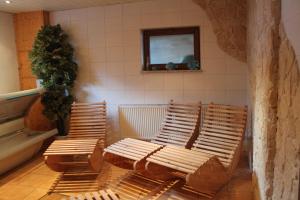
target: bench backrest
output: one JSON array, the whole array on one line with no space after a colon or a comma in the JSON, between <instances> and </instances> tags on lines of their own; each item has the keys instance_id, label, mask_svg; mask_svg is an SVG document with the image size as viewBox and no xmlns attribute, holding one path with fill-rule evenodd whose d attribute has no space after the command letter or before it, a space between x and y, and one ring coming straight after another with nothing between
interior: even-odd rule
<instances>
[{"instance_id":1,"label":"bench backrest","mask_svg":"<svg viewBox=\"0 0 300 200\"><path fill-rule=\"evenodd\" d=\"M199 133L200 118L201 112L201 103L186 104L184 103L176 103L172 100L168 103L167 112L159 132L151 141L151 142L164 145L172 145L183 146L187 148L190 148L197 137Z\"/></svg>"},{"instance_id":2,"label":"bench backrest","mask_svg":"<svg viewBox=\"0 0 300 200\"><path fill-rule=\"evenodd\" d=\"M72 104L70 119L70 122L69 133L68 137L74 139L94 139L92 138L105 140L106 132L106 103L104 102L100 102L96 103L76 103Z\"/></svg>"},{"instance_id":3,"label":"bench backrest","mask_svg":"<svg viewBox=\"0 0 300 200\"><path fill-rule=\"evenodd\" d=\"M219 160L222 162L225 167L231 168L235 168L238 161L242 145L243 138L246 126L247 116L247 107L240 107L224 105L213 104L209 104L207 109L204 114L203 124L199 136L193 145L192 149L195 150L218 156Z\"/></svg>"}]
</instances>

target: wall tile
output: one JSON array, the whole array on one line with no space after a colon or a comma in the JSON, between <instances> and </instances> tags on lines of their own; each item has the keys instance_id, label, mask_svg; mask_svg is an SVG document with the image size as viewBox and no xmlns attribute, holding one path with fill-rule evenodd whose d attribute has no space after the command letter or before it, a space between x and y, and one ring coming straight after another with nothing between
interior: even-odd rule
<instances>
[{"instance_id":1,"label":"wall tile","mask_svg":"<svg viewBox=\"0 0 300 200\"><path fill-rule=\"evenodd\" d=\"M202 45L202 59L213 58L225 58L228 56L218 47L217 43L213 42L203 42Z\"/></svg>"},{"instance_id":2,"label":"wall tile","mask_svg":"<svg viewBox=\"0 0 300 200\"><path fill-rule=\"evenodd\" d=\"M204 78L203 76L204 81L203 86L204 86L206 90L226 90L227 88L227 81L226 76L217 74L207 74Z\"/></svg>"},{"instance_id":3,"label":"wall tile","mask_svg":"<svg viewBox=\"0 0 300 200\"><path fill-rule=\"evenodd\" d=\"M105 6L104 11L105 9L105 17L106 19L115 18L121 18L122 16L122 5L120 4L115 5Z\"/></svg>"},{"instance_id":4,"label":"wall tile","mask_svg":"<svg viewBox=\"0 0 300 200\"><path fill-rule=\"evenodd\" d=\"M125 15L123 18L123 30L139 30L139 29L141 26L141 15Z\"/></svg>"},{"instance_id":5,"label":"wall tile","mask_svg":"<svg viewBox=\"0 0 300 200\"><path fill-rule=\"evenodd\" d=\"M227 57L226 59L227 73L228 74L237 74L246 75L247 73L247 64L239 61L231 57Z\"/></svg>"},{"instance_id":6,"label":"wall tile","mask_svg":"<svg viewBox=\"0 0 300 200\"><path fill-rule=\"evenodd\" d=\"M161 15L160 15L156 13L152 13L148 14L143 14L141 20L141 27L144 28L155 28L164 27L164 26L161 22Z\"/></svg>"},{"instance_id":7,"label":"wall tile","mask_svg":"<svg viewBox=\"0 0 300 200\"><path fill-rule=\"evenodd\" d=\"M213 74L224 74L224 76L227 72L227 62L226 64L225 59L219 58L220 59L214 58L206 58L201 61L202 71L203 69L204 73Z\"/></svg>"},{"instance_id":8,"label":"wall tile","mask_svg":"<svg viewBox=\"0 0 300 200\"><path fill-rule=\"evenodd\" d=\"M164 89L164 75L160 74L146 74L144 75L145 81L145 89L148 90L159 90Z\"/></svg>"},{"instance_id":9,"label":"wall tile","mask_svg":"<svg viewBox=\"0 0 300 200\"><path fill-rule=\"evenodd\" d=\"M164 101L164 90L145 90L145 103L148 104L160 104L164 103L165 99Z\"/></svg>"},{"instance_id":10,"label":"wall tile","mask_svg":"<svg viewBox=\"0 0 300 200\"><path fill-rule=\"evenodd\" d=\"M124 90L125 86L125 77L123 76L110 76L108 79L107 76L105 80L106 86L106 88L110 90Z\"/></svg>"},{"instance_id":11,"label":"wall tile","mask_svg":"<svg viewBox=\"0 0 300 200\"><path fill-rule=\"evenodd\" d=\"M129 45L131 46L127 45L129 46L124 46L124 61L139 61L141 60L141 56L140 47L136 45Z\"/></svg>"},{"instance_id":12,"label":"wall tile","mask_svg":"<svg viewBox=\"0 0 300 200\"><path fill-rule=\"evenodd\" d=\"M219 104L227 104L228 102L227 96L227 92L223 90L207 90L206 93L206 103L211 103L211 102Z\"/></svg>"},{"instance_id":13,"label":"wall tile","mask_svg":"<svg viewBox=\"0 0 300 200\"><path fill-rule=\"evenodd\" d=\"M180 11L181 9L181 0L159 0L159 7L161 8L161 12L169 12Z\"/></svg>"},{"instance_id":14,"label":"wall tile","mask_svg":"<svg viewBox=\"0 0 300 200\"><path fill-rule=\"evenodd\" d=\"M187 26L197 26L204 25L204 23L203 18L204 18L202 13L200 13L197 11L185 11L181 13L181 17L182 25Z\"/></svg>"},{"instance_id":15,"label":"wall tile","mask_svg":"<svg viewBox=\"0 0 300 200\"><path fill-rule=\"evenodd\" d=\"M124 73L124 66L123 62L107 62L106 65L106 74L108 77L111 76L122 76Z\"/></svg>"},{"instance_id":16,"label":"wall tile","mask_svg":"<svg viewBox=\"0 0 300 200\"><path fill-rule=\"evenodd\" d=\"M228 97L227 98L227 104L238 105L242 106L246 105L247 99L247 91L243 90L228 90L227 93Z\"/></svg>"},{"instance_id":17,"label":"wall tile","mask_svg":"<svg viewBox=\"0 0 300 200\"><path fill-rule=\"evenodd\" d=\"M70 18L69 14L64 11L59 11L51 13L50 18L51 25L52 24L61 24L61 26L65 26L69 24L70 20Z\"/></svg>"},{"instance_id":18,"label":"wall tile","mask_svg":"<svg viewBox=\"0 0 300 200\"><path fill-rule=\"evenodd\" d=\"M205 76L203 74L197 73L185 73L184 75L183 84L184 82L183 88L184 86L184 90L195 90L200 89L198 90L205 89Z\"/></svg>"},{"instance_id":19,"label":"wall tile","mask_svg":"<svg viewBox=\"0 0 300 200\"><path fill-rule=\"evenodd\" d=\"M236 75L227 75L227 81L226 79L227 84L226 88L230 90L246 90L247 88L247 78L246 76Z\"/></svg>"},{"instance_id":20,"label":"wall tile","mask_svg":"<svg viewBox=\"0 0 300 200\"><path fill-rule=\"evenodd\" d=\"M106 61L109 62L120 62L124 61L124 56L123 47L121 46L117 46L119 47L107 47L106 50Z\"/></svg>"},{"instance_id":21,"label":"wall tile","mask_svg":"<svg viewBox=\"0 0 300 200\"><path fill-rule=\"evenodd\" d=\"M106 33L110 33L114 31L117 31L122 30L123 25L123 21L121 17L119 18L105 18L105 29Z\"/></svg>"},{"instance_id":22,"label":"wall tile","mask_svg":"<svg viewBox=\"0 0 300 200\"><path fill-rule=\"evenodd\" d=\"M124 17L129 16L137 16L141 15L141 4L139 3L126 3L128 4L123 4L123 15Z\"/></svg>"},{"instance_id":23,"label":"wall tile","mask_svg":"<svg viewBox=\"0 0 300 200\"><path fill-rule=\"evenodd\" d=\"M145 91L143 90L127 90L126 89L125 94L123 101L124 104L144 104L145 102Z\"/></svg>"},{"instance_id":24,"label":"wall tile","mask_svg":"<svg viewBox=\"0 0 300 200\"><path fill-rule=\"evenodd\" d=\"M124 66L125 74L128 75L136 75L141 74L142 67L140 62L136 62L132 61L134 62L127 61L129 62L124 62Z\"/></svg>"},{"instance_id":25,"label":"wall tile","mask_svg":"<svg viewBox=\"0 0 300 200\"><path fill-rule=\"evenodd\" d=\"M89 20L87 23L88 27L88 33L89 37L93 37L92 38L96 39L96 37L100 37L98 36L100 33L100 36L104 35L105 35L105 24L104 20L100 20L94 19L93 20Z\"/></svg>"},{"instance_id":26,"label":"wall tile","mask_svg":"<svg viewBox=\"0 0 300 200\"><path fill-rule=\"evenodd\" d=\"M106 56L105 49L104 47L100 47L98 48L90 48L89 51L89 56L90 62L103 62L107 59L105 59Z\"/></svg>"},{"instance_id":27,"label":"wall tile","mask_svg":"<svg viewBox=\"0 0 300 200\"><path fill-rule=\"evenodd\" d=\"M170 12L162 13L161 16L161 23L166 27L180 27L182 24L181 13L177 11L173 11L175 12Z\"/></svg>"},{"instance_id":28,"label":"wall tile","mask_svg":"<svg viewBox=\"0 0 300 200\"><path fill-rule=\"evenodd\" d=\"M88 21L93 20L103 21L104 23L105 13L104 7L100 7L102 6L98 7L94 7L88 8L87 12L88 20Z\"/></svg>"},{"instance_id":29,"label":"wall tile","mask_svg":"<svg viewBox=\"0 0 300 200\"><path fill-rule=\"evenodd\" d=\"M142 38L141 31L139 30L126 30L128 31L123 31L123 44L125 47L128 46L137 46L140 50L141 46L142 41L141 43Z\"/></svg>"},{"instance_id":30,"label":"wall tile","mask_svg":"<svg viewBox=\"0 0 300 200\"><path fill-rule=\"evenodd\" d=\"M125 89L128 90L144 90L144 76L142 75L128 75L130 76L126 76L125 81Z\"/></svg>"},{"instance_id":31,"label":"wall tile","mask_svg":"<svg viewBox=\"0 0 300 200\"><path fill-rule=\"evenodd\" d=\"M124 91L122 90L107 90L106 93L106 99L108 100L105 100L111 104L119 104L121 103L121 99L124 98Z\"/></svg>"},{"instance_id":32,"label":"wall tile","mask_svg":"<svg viewBox=\"0 0 300 200\"><path fill-rule=\"evenodd\" d=\"M123 42L123 33L120 31L114 31L108 34L106 34L106 47L117 46L121 46Z\"/></svg>"},{"instance_id":33,"label":"wall tile","mask_svg":"<svg viewBox=\"0 0 300 200\"><path fill-rule=\"evenodd\" d=\"M154 0L150 1L144 1L140 3L140 7L142 15L143 14L147 14L152 13L150 14L156 13L160 13L161 11L161 9L159 1L162 1L160 0Z\"/></svg>"},{"instance_id":34,"label":"wall tile","mask_svg":"<svg viewBox=\"0 0 300 200\"><path fill-rule=\"evenodd\" d=\"M177 90L175 89L182 90L183 88L183 74L180 73L176 74L178 73L171 74L172 73L168 74L165 74L164 79L164 88L167 90Z\"/></svg>"},{"instance_id":35,"label":"wall tile","mask_svg":"<svg viewBox=\"0 0 300 200\"><path fill-rule=\"evenodd\" d=\"M183 92L184 94L183 90L165 90L164 95L164 102L167 103L171 100L177 101L179 102L183 102Z\"/></svg>"},{"instance_id":36,"label":"wall tile","mask_svg":"<svg viewBox=\"0 0 300 200\"><path fill-rule=\"evenodd\" d=\"M89 61L90 63L89 56L89 50L85 48L80 48L82 49L78 49L76 50L75 48L74 54L75 60L78 65L79 65L79 70L81 66L89 66ZM87 70L83 71L89 73L89 71L85 71Z\"/></svg>"},{"instance_id":37,"label":"wall tile","mask_svg":"<svg viewBox=\"0 0 300 200\"><path fill-rule=\"evenodd\" d=\"M183 98L184 102L188 103L191 102L196 102L207 103L207 94L206 90L201 90L195 89L197 90L185 90L183 91L184 95L183 93Z\"/></svg>"},{"instance_id":38,"label":"wall tile","mask_svg":"<svg viewBox=\"0 0 300 200\"><path fill-rule=\"evenodd\" d=\"M106 74L106 63L104 62L91 62L90 65L90 73L94 75L95 76L105 76Z\"/></svg>"},{"instance_id":39,"label":"wall tile","mask_svg":"<svg viewBox=\"0 0 300 200\"><path fill-rule=\"evenodd\" d=\"M70 19L71 21L75 21L79 20L86 21L87 19L87 9L75 9L73 10L68 10L67 12L69 13Z\"/></svg>"}]
</instances>

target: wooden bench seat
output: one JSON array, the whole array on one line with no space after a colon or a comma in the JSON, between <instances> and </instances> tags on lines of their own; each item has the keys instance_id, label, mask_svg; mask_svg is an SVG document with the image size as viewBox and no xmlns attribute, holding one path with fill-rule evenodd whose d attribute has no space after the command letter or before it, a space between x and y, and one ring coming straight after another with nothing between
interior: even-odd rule
<instances>
[{"instance_id":1,"label":"wooden bench seat","mask_svg":"<svg viewBox=\"0 0 300 200\"><path fill-rule=\"evenodd\" d=\"M201 192L209 194L213 194L219 190L231 177L238 162L240 153L242 148L242 143L247 121L247 108L223 105L209 104L205 113L203 122L203 126L197 139L193 144L192 149L183 149L185 148L169 145L164 147L151 155L147 158L146 169L150 172L154 170L168 171L186 179L187 184Z\"/></svg>"},{"instance_id":2,"label":"wooden bench seat","mask_svg":"<svg viewBox=\"0 0 300 200\"><path fill-rule=\"evenodd\" d=\"M151 154L153 152L161 148L163 146L161 145L160 145L143 141L129 138L125 138L125 139L113 144L108 147L104 149L104 157L106 153L109 153L117 155L132 160L134 163L134 167L136 170L137 164L137 163L141 161Z\"/></svg>"},{"instance_id":3,"label":"wooden bench seat","mask_svg":"<svg viewBox=\"0 0 300 200\"><path fill-rule=\"evenodd\" d=\"M91 154L93 153L98 141L97 139L76 140L75 140L74 139L72 140L55 140L49 148L44 152L44 156L48 156L60 154L58 155L75 155L73 154L82 155L86 155Z\"/></svg>"},{"instance_id":4,"label":"wooden bench seat","mask_svg":"<svg viewBox=\"0 0 300 200\"><path fill-rule=\"evenodd\" d=\"M193 173L204 163L212 156L201 152L193 151L188 150L190 149L185 149L181 147L169 145L168 145L162 149L148 158L147 157L147 161L151 162L156 164L165 166L175 170L179 170L186 173Z\"/></svg>"},{"instance_id":5,"label":"wooden bench seat","mask_svg":"<svg viewBox=\"0 0 300 200\"><path fill-rule=\"evenodd\" d=\"M200 118L201 108L201 103L189 104L184 104L176 103L171 100L167 108L167 112L164 120L162 123L161 129L151 141L152 142L147 142L135 139L126 138L104 149L104 154L103 152L104 159L113 164L123 168L130 169L139 170L143 171L145 166L145 158L146 158L167 144L190 148L197 137L199 133Z\"/></svg>"}]
</instances>

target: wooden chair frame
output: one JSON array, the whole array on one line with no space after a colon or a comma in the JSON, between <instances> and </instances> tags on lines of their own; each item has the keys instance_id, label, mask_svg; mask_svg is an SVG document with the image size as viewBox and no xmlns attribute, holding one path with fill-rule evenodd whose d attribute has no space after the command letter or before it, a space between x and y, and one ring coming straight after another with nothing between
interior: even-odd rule
<instances>
[{"instance_id":1,"label":"wooden chair frame","mask_svg":"<svg viewBox=\"0 0 300 200\"><path fill-rule=\"evenodd\" d=\"M105 145L106 131L106 102L100 102L98 103L73 103L71 110L69 134L67 140L55 140L44 153L45 162L49 168L55 171L62 172L74 169L73 168L86 166L93 171L99 171L102 165L102 152Z\"/></svg>"},{"instance_id":2,"label":"wooden chair frame","mask_svg":"<svg viewBox=\"0 0 300 200\"><path fill-rule=\"evenodd\" d=\"M242 147L243 138L246 127L247 115L247 107L237 107L224 105L210 104L206 110L203 122L203 126L197 140L194 143L192 149L186 149L174 146L167 146L163 148L146 158L147 162L145 167L147 171L151 172L155 171L168 173L185 179L187 184L199 191L210 195L214 195L225 184L230 180L238 163Z\"/></svg>"},{"instance_id":3,"label":"wooden chair frame","mask_svg":"<svg viewBox=\"0 0 300 200\"><path fill-rule=\"evenodd\" d=\"M146 158L163 147L168 144L171 145L182 146L180 147L190 148L193 142L197 137L199 133L200 120L201 110L201 103L189 104L185 104L175 103L172 99L168 105L167 112L161 128L157 135L149 142L144 141L130 138L126 138L104 149L103 157L107 161L117 166L127 169L139 171L145 171Z\"/></svg>"}]
</instances>

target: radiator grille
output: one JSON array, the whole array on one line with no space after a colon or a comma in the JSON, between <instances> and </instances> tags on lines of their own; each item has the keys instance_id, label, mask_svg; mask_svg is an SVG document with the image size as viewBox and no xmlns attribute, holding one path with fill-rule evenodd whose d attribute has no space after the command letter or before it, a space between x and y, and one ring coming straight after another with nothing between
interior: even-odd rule
<instances>
[{"instance_id":1,"label":"radiator grille","mask_svg":"<svg viewBox=\"0 0 300 200\"><path fill-rule=\"evenodd\" d=\"M123 138L127 137L134 138L145 139L147 140L153 138L155 134L159 131L161 124L166 112L167 105L119 105L119 117L121 137Z\"/></svg>"}]
</instances>

